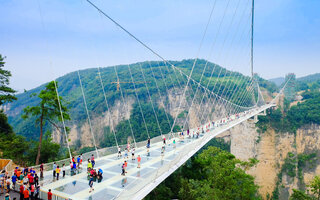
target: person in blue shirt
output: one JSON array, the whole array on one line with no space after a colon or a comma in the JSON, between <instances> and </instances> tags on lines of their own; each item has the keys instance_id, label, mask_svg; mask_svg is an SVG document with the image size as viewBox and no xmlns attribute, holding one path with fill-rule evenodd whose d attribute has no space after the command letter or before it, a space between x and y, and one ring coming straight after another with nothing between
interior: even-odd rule
<instances>
[{"instance_id":1,"label":"person in blue shirt","mask_svg":"<svg viewBox=\"0 0 320 200\"><path fill-rule=\"evenodd\" d=\"M12 177L13 189L15 189L15 185L17 180L17 177L15 173L14 173Z\"/></svg>"},{"instance_id":2,"label":"person in blue shirt","mask_svg":"<svg viewBox=\"0 0 320 200\"><path fill-rule=\"evenodd\" d=\"M79 155L77 158L78 168L80 168L80 161L81 159Z\"/></svg>"},{"instance_id":3,"label":"person in blue shirt","mask_svg":"<svg viewBox=\"0 0 320 200\"><path fill-rule=\"evenodd\" d=\"M73 164L73 169L75 174L77 167L75 161Z\"/></svg>"}]
</instances>

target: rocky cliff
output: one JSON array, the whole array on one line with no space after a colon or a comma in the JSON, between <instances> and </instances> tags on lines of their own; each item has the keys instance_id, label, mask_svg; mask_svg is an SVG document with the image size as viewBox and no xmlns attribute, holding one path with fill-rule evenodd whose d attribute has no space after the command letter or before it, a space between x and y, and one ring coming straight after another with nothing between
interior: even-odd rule
<instances>
[{"instance_id":1,"label":"rocky cliff","mask_svg":"<svg viewBox=\"0 0 320 200\"><path fill-rule=\"evenodd\" d=\"M257 129L252 121L247 121L234 128L220 136L226 140L231 142L231 153L241 160L247 160L250 158L255 158L259 160L259 163L248 171L248 173L254 176L256 183L260 186L259 191L263 198L264 199L271 199L272 196L278 196L278 199L289 199L289 197L292 193L292 189L306 189L306 186L315 175L319 175L320 171L320 163L317 158L320 152L320 125L307 125L297 130L296 134L290 133L276 133L273 129L269 129L264 133L258 133Z\"/></svg>"}]
</instances>

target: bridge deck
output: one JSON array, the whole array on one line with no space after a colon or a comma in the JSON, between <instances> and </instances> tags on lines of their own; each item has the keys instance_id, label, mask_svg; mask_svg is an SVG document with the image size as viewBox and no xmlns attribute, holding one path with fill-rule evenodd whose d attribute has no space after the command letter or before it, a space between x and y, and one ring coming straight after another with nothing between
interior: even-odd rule
<instances>
[{"instance_id":1,"label":"bridge deck","mask_svg":"<svg viewBox=\"0 0 320 200\"><path fill-rule=\"evenodd\" d=\"M209 141L214 137L219 134L248 119L264 110L273 106L269 104L242 115L238 118L218 127L210 128L205 134L201 134L199 138L188 138L180 139L176 138L176 148L171 143L166 146L164 155L161 155L162 142L151 144L150 152L148 154L145 146L136 150L135 155L140 155L142 159L141 162L141 169L137 168L137 161L132 161L130 152L129 155L127 171L126 177L121 175L121 166L125 158L117 158L117 154L114 154L96 159L95 169L101 168L103 171L103 178L100 183L94 182L94 191L89 193L88 179L86 169L86 162L84 162L82 171L71 177L69 170L65 177L58 180L54 180L51 171L45 172L44 178L41 182L43 191L51 189L54 194L61 197L61 199L88 199L92 200L99 199L141 199L179 167L196 152ZM47 198L43 192L42 198Z\"/></svg>"}]
</instances>

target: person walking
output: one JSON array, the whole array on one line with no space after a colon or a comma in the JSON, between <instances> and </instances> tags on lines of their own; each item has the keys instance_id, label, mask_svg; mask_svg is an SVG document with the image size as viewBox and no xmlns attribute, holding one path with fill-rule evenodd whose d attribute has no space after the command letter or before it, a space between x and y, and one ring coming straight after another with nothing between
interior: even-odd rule
<instances>
[{"instance_id":1,"label":"person walking","mask_svg":"<svg viewBox=\"0 0 320 200\"><path fill-rule=\"evenodd\" d=\"M36 172L35 175L34 180L35 186L36 188L39 184L39 178Z\"/></svg>"},{"instance_id":2,"label":"person walking","mask_svg":"<svg viewBox=\"0 0 320 200\"><path fill-rule=\"evenodd\" d=\"M24 200L29 200L29 191L26 187L23 192Z\"/></svg>"},{"instance_id":3,"label":"person walking","mask_svg":"<svg viewBox=\"0 0 320 200\"><path fill-rule=\"evenodd\" d=\"M141 166L141 159L140 155L138 155L137 160L138 164L137 168L140 168Z\"/></svg>"},{"instance_id":4,"label":"person walking","mask_svg":"<svg viewBox=\"0 0 320 200\"><path fill-rule=\"evenodd\" d=\"M122 171L121 175L125 176L125 164L123 162L122 167Z\"/></svg>"},{"instance_id":5,"label":"person walking","mask_svg":"<svg viewBox=\"0 0 320 200\"><path fill-rule=\"evenodd\" d=\"M121 154L121 149L122 148L118 147L118 157L119 159L122 155Z\"/></svg>"},{"instance_id":6,"label":"person walking","mask_svg":"<svg viewBox=\"0 0 320 200\"><path fill-rule=\"evenodd\" d=\"M12 180L12 187L14 191L15 187L17 179L16 173L15 172L11 178Z\"/></svg>"},{"instance_id":7,"label":"person walking","mask_svg":"<svg viewBox=\"0 0 320 200\"><path fill-rule=\"evenodd\" d=\"M65 171L66 173L65 169L66 170L65 168L65 164L63 164L62 169L63 175L63 179L65 176Z\"/></svg>"},{"instance_id":8,"label":"person walking","mask_svg":"<svg viewBox=\"0 0 320 200\"><path fill-rule=\"evenodd\" d=\"M53 164L53 177L56 177L56 170L57 166L55 161Z\"/></svg>"},{"instance_id":9,"label":"person walking","mask_svg":"<svg viewBox=\"0 0 320 200\"><path fill-rule=\"evenodd\" d=\"M43 178L44 165L43 162L40 166L40 178Z\"/></svg>"},{"instance_id":10,"label":"person walking","mask_svg":"<svg viewBox=\"0 0 320 200\"><path fill-rule=\"evenodd\" d=\"M80 154L77 158L78 169L79 167L80 169L80 159L81 161Z\"/></svg>"},{"instance_id":11,"label":"person walking","mask_svg":"<svg viewBox=\"0 0 320 200\"><path fill-rule=\"evenodd\" d=\"M57 166L56 171L57 180L59 180L59 176L61 169L60 170L59 166Z\"/></svg>"},{"instance_id":12,"label":"person walking","mask_svg":"<svg viewBox=\"0 0 320 200\"><path fill-rule=\"evenodd\" d=\"M94 176L90 175L89 183L90 189L89 188L89 193L94 190L93 185L93 177Z\"/></svg>"},{"instance_id":13,"label":"person walking","mask_svg":"<svg viewBox=\"0 0 320 200\"><path fill-rule=\"evenodd\" d=\"M6 193L5 196L4 200L11 200L9 193Z\"/></svg>"},{"instance_id":14,"label":"person walking","mask_svg":"<svg viewBox=\"0 0 320 200\"><path fill-rule=\"evenodd\" d=\"M147 143L147 152L149 152L150 146L150 138L148 138Z\"/></svg>"},{"instance_id":15,"label":"person walking","mask_svg":"<svg viewBox=\"0 0 320 200\"><path fill-rule=\"evenodd\" d=\"M133 146L132 150L131 154L132 152L132 160L135 160L135 148Z\"/></svg>"},{"instance_id":16,"label":"person walking","mask_svg":"<svg viewBox=\"0 0 320 200\"><path fill-rule=\"evenodd\" d=\"M94 168L95 163L94 154L92 154L91 158L92 168Z\"/></svg>"}]
</instances>

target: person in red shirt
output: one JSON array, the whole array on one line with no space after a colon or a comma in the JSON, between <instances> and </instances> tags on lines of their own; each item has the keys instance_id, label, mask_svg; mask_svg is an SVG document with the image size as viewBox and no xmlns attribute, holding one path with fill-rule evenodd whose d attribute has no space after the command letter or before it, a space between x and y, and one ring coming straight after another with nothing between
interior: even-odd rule
<instances>
[{"instance_id":1,"label":"person in red shirt","mask_svg":"<svg viewBox=\"0 0 320 200\"><path fill-rule=\"evenodd\" d=\"M28 176L29 182L31 184L35 183L34 182L34 178L31 174L30 172Z\"/></svg>"},{"instance_id":2,"label":"person in red shirt","mask_svg":"<svg viewBox=\"0 0 320 200\"><path fill-rule=\"evenodd\" d=\"M52 196L51 189L49 189L48 194L48 198L46 199L51 200L52 200Z\"/></svg>"},{"instance_id":3,"label":"person in red shirt","mask_svg":"<svg viewBox=\"0 0 320 200\"><path fill-rule=\"evenodd\" d=\"M20 200L23 200L24 198L24 192L23 194L24 190L24 187L21 183L20 188Z\"/></svg>"},{"instance_id":4,"label":"person in red shirt","mask_svg":"<svg viewBox=\"0 0 320 200\"><path fill-rule=\"evenodd\" d=\"M141 158L139 154L137 158L138 164L137 168L140 168L141 166Z\"/></svg>"},{"instance_id":5,"label":"person in red shirt","mask_svg":"<svg viewBox=\"0 0 320 200\"><path fill-rule=\"evenodd\" d=\"M28 189L26 189L23 191L24 199L25 200L29 200L29 193Z\"/></svg>"}]
</instances>

